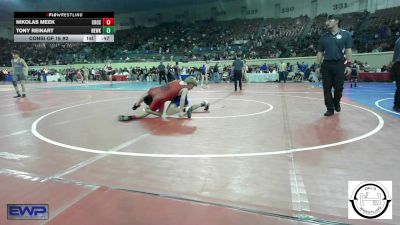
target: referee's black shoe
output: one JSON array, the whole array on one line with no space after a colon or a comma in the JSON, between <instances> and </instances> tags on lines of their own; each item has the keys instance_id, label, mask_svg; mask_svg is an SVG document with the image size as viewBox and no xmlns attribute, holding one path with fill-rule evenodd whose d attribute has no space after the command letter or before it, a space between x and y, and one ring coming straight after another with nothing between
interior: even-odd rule
<instances>
[{"instance_id":1,"label":"referee's black shoe","mask_svg":"<svg viewBox=\"0 0 400 225\"><path fill-rule=\"evenodd\" d=\"M324 116L333 116L334 114L334 110L327 110L324 114Z\"/></svg>"},{"instance_id":2,"label":"referee's black shoe","mask_svg":"<svg viewBox=\"0 0 400 225\"><path fill-rule=\"evenodd\" d=\"M338 104L335 104L335 110L336 112L340 112L341 110L341 108L340 103L336 103Z\"/></svg>"}]
</instances>

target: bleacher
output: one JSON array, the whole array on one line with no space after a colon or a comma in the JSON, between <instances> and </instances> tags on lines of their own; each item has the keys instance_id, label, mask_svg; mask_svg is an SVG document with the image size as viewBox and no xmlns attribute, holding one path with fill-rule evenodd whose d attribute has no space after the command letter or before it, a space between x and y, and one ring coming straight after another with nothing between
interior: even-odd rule
<instances>
[{"instance_id":1,"label":"bleacher","mask_svg":"<svg viewBox=\"0 0 400 225\"><path fill-rule=\"evenodd\" d=\"M274 41L281 40L287 40L299 37L302 33L308 21L308 17L304 16L300 17L294 18L267 19L266 23L264 27L264 31L263 35L265 36L265 40L270 40Z\"/></svg>"},{"instance_id":2,"label":"bleacher","mask_svg":"<svg viewBox=\"0 0 400 225\"><path fill-rule=\"evenodd\" d=\"M115 31L115 43L66 43L62 44L42 43L15 43L11 40L0 39L0 65L10 65L10 49L20 50L30 65L68 64L77 63L104 62L105 60L122 61L136 61L170 59L179 60L231 59L238 53L243 53L249 58L268 58L315 55L320 36L325 30L326 14L322 14L311 20L306 16L291 18L267 19L238 19L227 21L206 20L188 24L179 22L164 23L154 27L136 27L132 29ZM355 48L360 52L383 51L390 50L396 38L400 36L400 7L375 11L371 16L364 12L357 12L342 14L341 28L354 32ZM362 23L366 30L360 30ZM305 30L308 24L309 30Z\"/></svg>"},{"instance_id":3,"label":"bleacher","mask_svg":"<svg viewBox=\"0 0 400 225\"><path fill-rule=\"evenodd\" d=\"M400 19L400 7L393 7L395 8L390 8L386 9L378 10L373 14L372 13L370 23L368 29L374 31L378 31L378 30L382 25L393 26L398 26ZM396 23L397 20L397 25Z\"/></svg>"}]
</instances>

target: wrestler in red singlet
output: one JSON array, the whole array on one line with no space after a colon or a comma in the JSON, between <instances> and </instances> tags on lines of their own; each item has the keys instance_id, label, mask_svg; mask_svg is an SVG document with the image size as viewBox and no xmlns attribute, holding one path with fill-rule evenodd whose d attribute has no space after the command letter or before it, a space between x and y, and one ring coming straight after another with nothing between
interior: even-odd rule
<instances>
[{"instance_id":1,"label":"wrestler in red singlet","mask_svg":"<svg viewBox=\"0 0 400 225\"><path fill-rule=\"evenodd\" d=\"M170 101L179 94L179 93L183 87L180 83L180 81L176 80L162 86L158 87L152 88L148 91L148 95L152 97L152 101L149 107L150 110L155 111L159 109L166 101Z\"/></svg>"},{"instance_id":2,"label":"wrestler in red singlet","mask_svg":"<svg viewBox=\"0 0 400 225\"><path fill-rule=\"evenodd\" d=\"M119 115L118 118L119 121L128 121L143 118L150 114L152 114L160 117L163 115L164 103L168 101L171 101L178 96L184 94L185 99L187 96L187 92L197 85L197 81L193 77L189 77L183 81L178 81L180 80L173 81L163 86L152 88L140 97L138 101L134 103L132 109L136 110L140 105L143 101L147 106L143 107L143 112L136 115ZM189 118L191 118L191 112L195 109L199 107L205 107L205 110L208 110L209 106L208 102L204 101L203 103L192 106L185 107L185 109L180 108L177 104L173 103L169 104L177 105L173 107L168 107L169 111L168 110L169 115L179 113L180 118L185 115Z\"/></svg>"}]
</instances>

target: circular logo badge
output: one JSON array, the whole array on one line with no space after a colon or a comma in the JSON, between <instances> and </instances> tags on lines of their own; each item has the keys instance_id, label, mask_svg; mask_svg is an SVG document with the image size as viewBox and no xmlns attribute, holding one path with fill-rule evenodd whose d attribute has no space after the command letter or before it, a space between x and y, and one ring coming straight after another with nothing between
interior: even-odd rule
<instances>
[{"instance_id":1,"label":"circular logo badge","mask_svg":"<svg viewBox=\"0 0 400 225\"><path fill-rule=\"evenodd\" d=\"M391 201L391 199L388 192L384 186L377 182L364 182L357 186L353 193L352 193L350 201L354 210L359 216L370 219L377 218L384 214L388 207Z\"/></svg>"},{"instance_id":2,"label":"circular logo badge","mask_svg":"<svg viewBox=\"0 0 400 225\"><path fill-rule=\"evenodd\" d=\"M337 39L341 39L343 37L339 34L337 35L336 36Z\"/></svg>"}]
</instances>

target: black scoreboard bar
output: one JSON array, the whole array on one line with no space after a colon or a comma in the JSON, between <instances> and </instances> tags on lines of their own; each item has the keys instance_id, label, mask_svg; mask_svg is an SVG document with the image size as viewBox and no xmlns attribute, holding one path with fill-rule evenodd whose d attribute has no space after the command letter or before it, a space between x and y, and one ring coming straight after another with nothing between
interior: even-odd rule
<instances>
[{"instance_id":1,"label":"black scoreboard bar","mask_svg":"<svg viewBox=\"0 0 400 225\"><path fill-rule=\"evenodd\" d=\"M14 12L14 18L114 18L114 12Z\"/></svg>"},{"instance_id":2,"label":"black scoreboard bar","mask_svg":"<svg viewBox=\"0 0 400 225\"><path fill-rule=\"evenodd\" d=\"M114 42L114 12L14 12L14 42Z\"/></svg>"},{"instance_id":3,"label":"black scoreboard bar","mask_svg":"<svg viewBox=\"0 0 400 225\"><path fill-rule=\"evenodd\" d=\"M20 34L18 35L27 34L103 34L107 32L104 28L104 32L102 26L74 26L52 27L29 27L25 26L23 27L15 27L14 30L14 34Z\"/></svg>"},{"instance_id":4,"label":"black scoreboard bar","mask_svg":"<svg viewBox=\"0 0 400 225\"><path fill-rule=\"evenodd\" d=\"M103 20L102 19L82 18L67 18L69 19L61 18L45 18L47 19L39 18L28 18L30 19L22 18L15 18L14 21L14 26L23 26L28 25L28 26L32 25L41 26L103 26ZM107 26L106 23L104 26Z\"/></svg>"}]
</instances>

